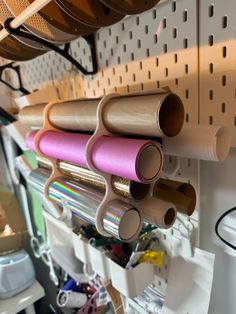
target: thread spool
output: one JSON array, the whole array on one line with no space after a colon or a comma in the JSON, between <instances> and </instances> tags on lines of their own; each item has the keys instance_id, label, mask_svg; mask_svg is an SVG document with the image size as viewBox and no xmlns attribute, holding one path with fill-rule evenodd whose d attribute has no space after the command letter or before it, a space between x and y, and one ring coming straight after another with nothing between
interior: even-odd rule
<instances>
[{"instance_id":1,"label":"thread spool","mask_svg":"<svg viewBox=\"0 0 236 314\"><path fill-rule=\"evenodd\" d=\"M101 136L96 141L92 147L91 154L91 159L94 165L98 170L139 182L146 183L152 182L158 178L161 172L163 161L163 155L159 144L151 141L134 139L120 138L116 138L105 136ZM85 153L86 145L91 135L83 134L76 134L61 132L48 131L41 136L38 144L41 152L46 156L78 164L84 167L88 167ZM30 149L35 151L35 146L34 142L37 132L33 131L27 137L27 144Z\"/></svg>"},{"instance_id":2,"label":"thread spool","mask_svg":"<svg viewBox=\"0 0 236 314\"><path fill-rule=\"evenodd\" d=\"M86 303L88 299L87 295L83 293L81 293L70 291L66 291L62 290L58 293L56 301L58 306L64 308L62 307L69 308L79 308L83 307Z\"/></svg>"},{"instance_id":3,"label":"thread spool","mask_svg":"<svg viewBox=\"0 0 236 314\"><path fill-rule=\"evenodd\" d=\"M116 176L112 176L111 181L111 186L115 193L123 197L135 200L140 200L146 197L150 189L150 184L143 184L138 182L125 179L121 177ZM76 165L71 164L61 161L59 163L59 170L65 175L69 178L73 178L74 180L78 180L96 186L100 188L105 189L105 182L103 178L99 175L95 173L88 169L80 167ZM37 160L40 166L49 169L53 168L49 160L45 158L37 156Z\"/></svg>"},{"instance_id":4,"label":"thread spool","mask_svg":"<svg viewBox=\"0 0 236 314\"><path fill-rule=\"evenodd\" d=\"M103 117L104 123L108 131L115 134L128 134L159 137L168 136L176 136L181 130L184 120L184 108L181 99L175 94L163 92L158 94L154 90L152 94L142 95L121 96L110 99L106 107L103 112ZM49 117L51 124L59 128L70 130L94 131L97 125L96 114L96 110L100 99L83 99L55 104L51 109ZM19 120L24 124L36 127L41 127L43 123L42 111L45 105L40 103L39 105L29 106L22 109L19 114Z\"/></svg>"}]
</instances>

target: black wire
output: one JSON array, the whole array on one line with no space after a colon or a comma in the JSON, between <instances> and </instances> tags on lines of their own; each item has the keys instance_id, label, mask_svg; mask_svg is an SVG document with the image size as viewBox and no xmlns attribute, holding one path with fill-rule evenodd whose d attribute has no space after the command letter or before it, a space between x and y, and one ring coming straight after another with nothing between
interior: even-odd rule
<instances>
[{"instance_id":1,"label":"black wire","mask_svg":"<svg viewBox=\"0 0 236 314\"><path fill-rule=\"evenodd\" d=\"M236 211L236 207L234 207L230 209L225 212L220 216L215 225L215 232L216 234L222 241L223 242L230 247L235 250L236 250L236 246L235 246L229 242L224 239L219 233L218 229L221 222L225 217L231 213L231 212Z\"/></svg>"}]
</instances>

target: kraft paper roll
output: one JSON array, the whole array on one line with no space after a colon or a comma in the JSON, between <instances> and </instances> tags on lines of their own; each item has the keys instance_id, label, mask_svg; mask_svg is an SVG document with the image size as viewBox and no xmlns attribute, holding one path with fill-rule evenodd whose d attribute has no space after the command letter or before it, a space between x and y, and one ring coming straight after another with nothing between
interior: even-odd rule
<instances>
[{"instance_id":1,"label":"kraft paper roll","mask_svg":"<svg viewBox=\"0 0 236 314\"><path fill-rule=\"evenodd\" d=\"M140 200L146 197L150 189L150 185L128 180L117 176L112 176L111 183L113 190L119 195L127 198L136 200ZM105 182L102 176L95 173L88 169L80 167L76 165L65 163L67 162L59 161L59 168L61 173L76 180L82 181L96 186L105 189ZM37 160L40 166L50 169L52 168L51 162L47 159L42 157L37 156Z\"/></svg>"},{"instance_id":2,"label":"kraft paper roll","mask_svg":"<svg viewBox=\"0 0 236 314\"><path fill-rule=\"evenodd\" d=\"M132 180L144 183L150 183L157 179L160 174L162 168L163 160L162 152L158 143L145 140L102 136L93 145L91 153L91 159L94 165L98 170ZM81 165L83 167L87 167L85 152L86 145L91 135L82 134L48 131L43 134L39 142L39 146L42 153L46 156ZM35 151L34 138L37 132L38 131L32 131L27 138L27 144L30 149Z\"/></svg>"},{"instance_id":3,"label":"kraft paper roll","mask_svg":"<svg viewBox=\"0 0 236 314\"><path fill-rule=\"evenodd\" d=\"M157 182L156 182L153 190L153 194L154 196L167 202L173 203L176 207L178 212L180 212L189 216L191 216L193 213L196 206L196 193L194 188L191 184L182 182L165 179L160 178Z\"/></svg>"},{"instance_id":4,"label":"kraft paper roll","mask_svg":"<svg viewBox=\"0 0 236 314\"><path fill-rule=\"evenodd\" d=\"M165 229L167 229L171 227L174 223L176 219L177 213L176 207L171 203L162 200L155 197L151 197L142 201L141 205L142 207L142 211L146 221L149 223L153 224L160 228Z\"/></svg>"},{"instance_id":5,"label":"kraft paper roll","mask_svg":"<svg viewBox=\"0 0 236 314\"><path fill-rule=\"evenodd\" d=\"M85 221L95 226L96 211L104 196L102 192L93 187L80 183L62 178L52 182L49 186L49 197L59 205L59 207L63 207L63 202L67 201L67 206L71 211L74 214L84 221ZM143 221L139 211L130 204L117 200L110 201L104 210L103 223L104 230L106 230L113 236L123 241L132 241L139 233L141 229ZM50 174L50 172L44 169L37 169L32 171L29 177L29 182L36 191L43 193L45 183ZM129 229L125 228L125 225Z\"/></svg>"},{"instance_id":6,"label":"kraft paper roll","mask_svg":"<svg viewBox=\"0 0 236 314\"><path fill-rule=\"evenodd\" d=\"M180 131L182 127L184 119L184 108L181 100L176 94L161 94L141 95L117 97L109 100L104 109L104 122L107 128L111 133L124 134L128 134L159 137L168 136L176 136ZM49 118L51 123L56 127L69 130L94 131L96 127L96 110L100 99L86 99L82 100L77 100L55 104L50 111ZM19 120L23 123L35 127L42 127L43 123L43 113L44 104L40 104L33 106L29 106L22 109L19 114Z\"/></svg>"},{"instance_id":7,"label":"kraft paper roll","mask_svg":"<svg viewBox=\"0 0 236 314\"><path fill-rule=\"evenodd\" d=\"M179 135L173 138L163 138L163 150L165 154L179 156L196 159L215 161L221 161L225 159L228 155L230 147L230 136L229 132L227 128L223 126L211 125L186 125L182 130Z\"/></svg>"}]
</instances>

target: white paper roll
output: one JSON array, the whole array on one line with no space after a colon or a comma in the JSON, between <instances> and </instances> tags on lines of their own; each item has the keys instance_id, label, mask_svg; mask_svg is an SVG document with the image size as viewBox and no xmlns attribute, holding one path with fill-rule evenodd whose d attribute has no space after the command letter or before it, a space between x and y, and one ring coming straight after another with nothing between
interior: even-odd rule
<instances>
[{"instance_id":1,"label":"white paper roll","mask_svg":"<svg viewBox=\"0 0 236 314\"><path fill-rule=\"evenodd\" d=\"M160 228L165 229L167 229L171 227L174 223L176 219L177 213L176 206L171 203L161 200L155 197L155 198L151 197L146 199L141 202L141 206L144 217L145 220L150 223L155 225Z\"/></svg>"},{"instance_id":2,"label":"white paper roll","mask_svg":"<svg viewBox=\"0 0 236 314\"><path fill-rule=\"evenodd\" d=\"M215 161L221 161L225 159L228 155L230 147L230 136L229 132L227 128L223 126L211 125L186 125L176 137L166 138L168 137L163 138L163 148L164 154L179 156L196 159Z\"/></svg>"},{"instance_id":3,"label":"white paper roll","mask_svg":"<svg viewBox=\"0 0 236 314\"><path fill-rule=\"evenodd\" d=\"M85 305L88 299L86 294L82 293L75 292L71 291L66 291L60 290L60 291L57 296L57 304L59 307L74 308L79 308Z\"/></svg>"}]
</instances>

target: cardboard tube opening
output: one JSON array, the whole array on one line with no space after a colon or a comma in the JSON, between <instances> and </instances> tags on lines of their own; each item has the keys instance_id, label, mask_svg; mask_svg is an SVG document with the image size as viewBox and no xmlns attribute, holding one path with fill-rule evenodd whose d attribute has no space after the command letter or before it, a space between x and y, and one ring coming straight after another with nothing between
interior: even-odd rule
<instances>
[{"instance_id":1,"label":"cardboard tube opening","mask_svg":"<svg viewBox=\"0 0 236 314\"><path fill-rule=\"evenodd\" d=\"M130 193L133 199L137 200L141 200L145 198L147 195L150 189L150 184L143 184L135 181L131 181L130 186Z\"/></svg>"},{"instance_id":2,"label":"cardboard tube opening","mask_svg":"<svg viewBox=\"0 0 236 314\"><path fill-rule=\"evenodd\" d=\"M119 235L120 239L127 242L131 240L139 233L142 222L139 212L135 209L133 208L129 210L123 215L123 216L120 223L119 231Z\"/></svg>"},{"instance_id":3,"label":"cardboard tube opening","mask_svg":"<svg viewBox=\"0 0 236 314\"><path fill-rule=\"evenodd\" d=\"M164 219L164 222L166 226L170 226L173 225L173 221L174 221L176 216L176 212L174 208L170 208L166 211Z\"/></svg>"},{"instance_id":4,"label":"cardboard tube opening","mask_svg":"<svg viewBox=\"0 0 236 314\"><path fill-rule=\"evenodd\" d=\"M159 112L159 124L162 132L165 136L169 136L170 137L175 136L180 132L183 125L184 119L184 108L183 104L181 100L177 95L173 94L168 94L163 101Z\"/></svg>"},{"instance_id":5,"label":"cardboard tube opening","mask_svg":"<svg viewBox=\"0 0 236 314\"><path fill-rule=\"evenodd\" d=\"M227 128L226 127L222 127L217 131L216 136L216 155L219 161L223 161L228 155L230 147L230 136Z\"/></svg>"},{"instance_id":6,"label":"cardboard tube opening","mask_svg":"<svg viewBox=\"0 0 236 314\"><path fill-rule=\"evenodd\" d=\"M137 161L138 161L136 166L137 172L140 178L145 182L149 182L157 178L160 173L162 166L163 162L163 158L162 154L160 150L157 146L149 144L143 148Z\"/></svg>"}]
</instances>

